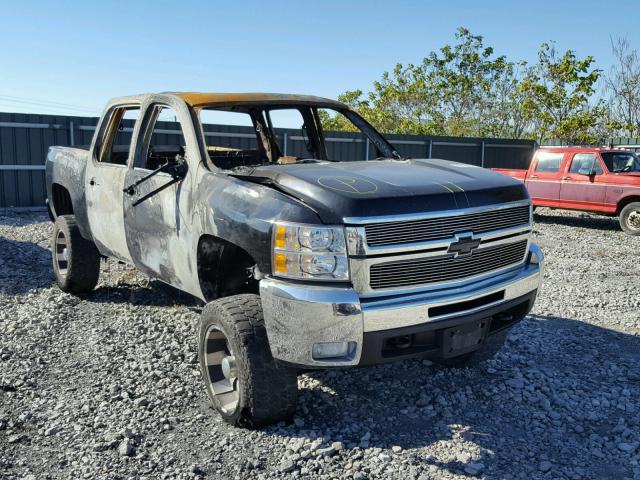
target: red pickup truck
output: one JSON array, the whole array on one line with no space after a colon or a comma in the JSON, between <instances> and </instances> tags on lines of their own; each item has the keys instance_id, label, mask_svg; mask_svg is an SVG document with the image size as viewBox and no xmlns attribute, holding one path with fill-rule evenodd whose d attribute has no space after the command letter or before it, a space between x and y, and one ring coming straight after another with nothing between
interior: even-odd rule
<instances>
[{"instance_id":1,"label":"red pickup truck","mask_svg":"<svg viewBox=\"0 0 640 480\"><path fill-rule=\"evenodd\" d=\"M626 150L588 147L543 147L536 151L528 170L516 169L492 169L498 172L520 180L524 182L532 199L534 207L539 206L573 210L580 210L612 216L618 216L621 227L627 234L640 235L640 159L634 152Z\"/></svg>"}]
</instances>

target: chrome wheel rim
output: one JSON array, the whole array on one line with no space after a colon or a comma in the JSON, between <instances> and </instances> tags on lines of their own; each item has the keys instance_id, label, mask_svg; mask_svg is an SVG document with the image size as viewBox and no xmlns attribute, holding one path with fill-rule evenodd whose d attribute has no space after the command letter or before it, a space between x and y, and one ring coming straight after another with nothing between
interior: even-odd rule
<instances>
[{"instance_id":1,"label":"chrome wheel rim","mask_svg":"<svg viewBox=\"0 0 640 480\"><path fill-rule=\"evenodd\" d=\"M205 374L207 386L211 395L215 398L221 410L227 414L232 414L236 409L238 405L240 392L239 391L238 369L236 359L225 334L218 328L214 326L210 326L207 331L203 347L203 355L205 366Z\"/></svg>"},{"instance_id":2,"label":"chrome wheel rim","mask_svg":"<svg viewBox=\"0 0 640 480\"><path fill-rule=\"evenodd\" d=\"M631 212L630 213L627 219L627 224L631 229L636 230L640 230L640 211L635 210Z\"/></svg>"},{"instance_id":3,"label":"chrome wheel rim","mask_svg":"<svg viewBox=\"0 0 640 480\"><path fill-rule=\"evenodd\" d=\"M56 237L54 253L55 253L55 259L59 274L62 276L66 276L68 267L68 250L66 237L62 231L59 231Z\"/></svg>"}]
</instances>

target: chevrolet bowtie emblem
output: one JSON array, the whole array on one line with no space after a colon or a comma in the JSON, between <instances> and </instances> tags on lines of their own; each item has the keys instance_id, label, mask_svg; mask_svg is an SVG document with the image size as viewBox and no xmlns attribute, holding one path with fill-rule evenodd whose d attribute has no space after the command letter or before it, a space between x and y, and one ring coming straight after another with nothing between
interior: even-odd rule
<instances>
[{"instance_id":1,"label":"chevrolet bowtie emblem","mask_svg":"<svg viewBox=\"0 0 640 480\"><path fill-rule=\"evenodd\" d=\"M480 239L474 239L470 234L469 236L457 237L457 241L451 244L450 245L447 253L453 253L455 258L462 256L470 255L480 244Z\"/></svg>"}]
</instances>

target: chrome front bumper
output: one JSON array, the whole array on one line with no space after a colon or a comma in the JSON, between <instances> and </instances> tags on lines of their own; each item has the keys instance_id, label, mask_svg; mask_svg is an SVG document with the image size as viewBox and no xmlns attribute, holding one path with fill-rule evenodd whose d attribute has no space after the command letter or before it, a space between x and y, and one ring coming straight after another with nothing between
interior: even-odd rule
<instances>
[{"instance_id":1,"label":"chrome front bumper","mask_svg":"<svg viewBox=\"0 0 640 480\"><path fill-rule=\"evenodd\" d=\"M538 290L541 283L543 271L543 255L537 246L532 242L527 262L517 269L465 285L377 299L373 298L361 299L355 289L301 284L269 278L260 281L260 292L269 342L274 358L288 363L305 366L351 366L359 364L362 353L364 336L368 333L421 325L434 326L453 317L458 318L473 314L505 304ZM347 342L352 345L347 354L339 358L323 359L313 358L313 345L328 342ZM468 305L464 310L457 309L452 313L446 313L447 309L438 308L457 304ZM473 307L473 301L484 298L493 299L479 307Z\"/></svg>"}]
</instances>

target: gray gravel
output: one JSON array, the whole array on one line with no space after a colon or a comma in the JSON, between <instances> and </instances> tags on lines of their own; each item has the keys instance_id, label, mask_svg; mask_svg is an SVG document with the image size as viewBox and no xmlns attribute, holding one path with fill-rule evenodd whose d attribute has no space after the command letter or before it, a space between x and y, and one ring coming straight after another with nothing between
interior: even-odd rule
<instances>
[{"instance_id":1,"label":"gray gravel","mask_svg":"<svg viewBox=\"0 0 640 480\"><path fill-rule=\"evenodd\" d=\"M41 215L0 216L0 478L314 478L343 479L392 478L404 479L469 478L640 478L640 239L623 235L615 220L543 209L536 216L536 236L548 259L543 290L531 315L513 330L505 348L492 360L476 368L450 371L425 362L413 361L363 369L318 372L300 376L301 395L295 424L251 432L224 425L208 406L196 358L196 325L200 308L193 300L114 262L105 263L97 291L80 297L64 294L53 284L49 249L50 223Z\"/></svg>"}]
</instances>

